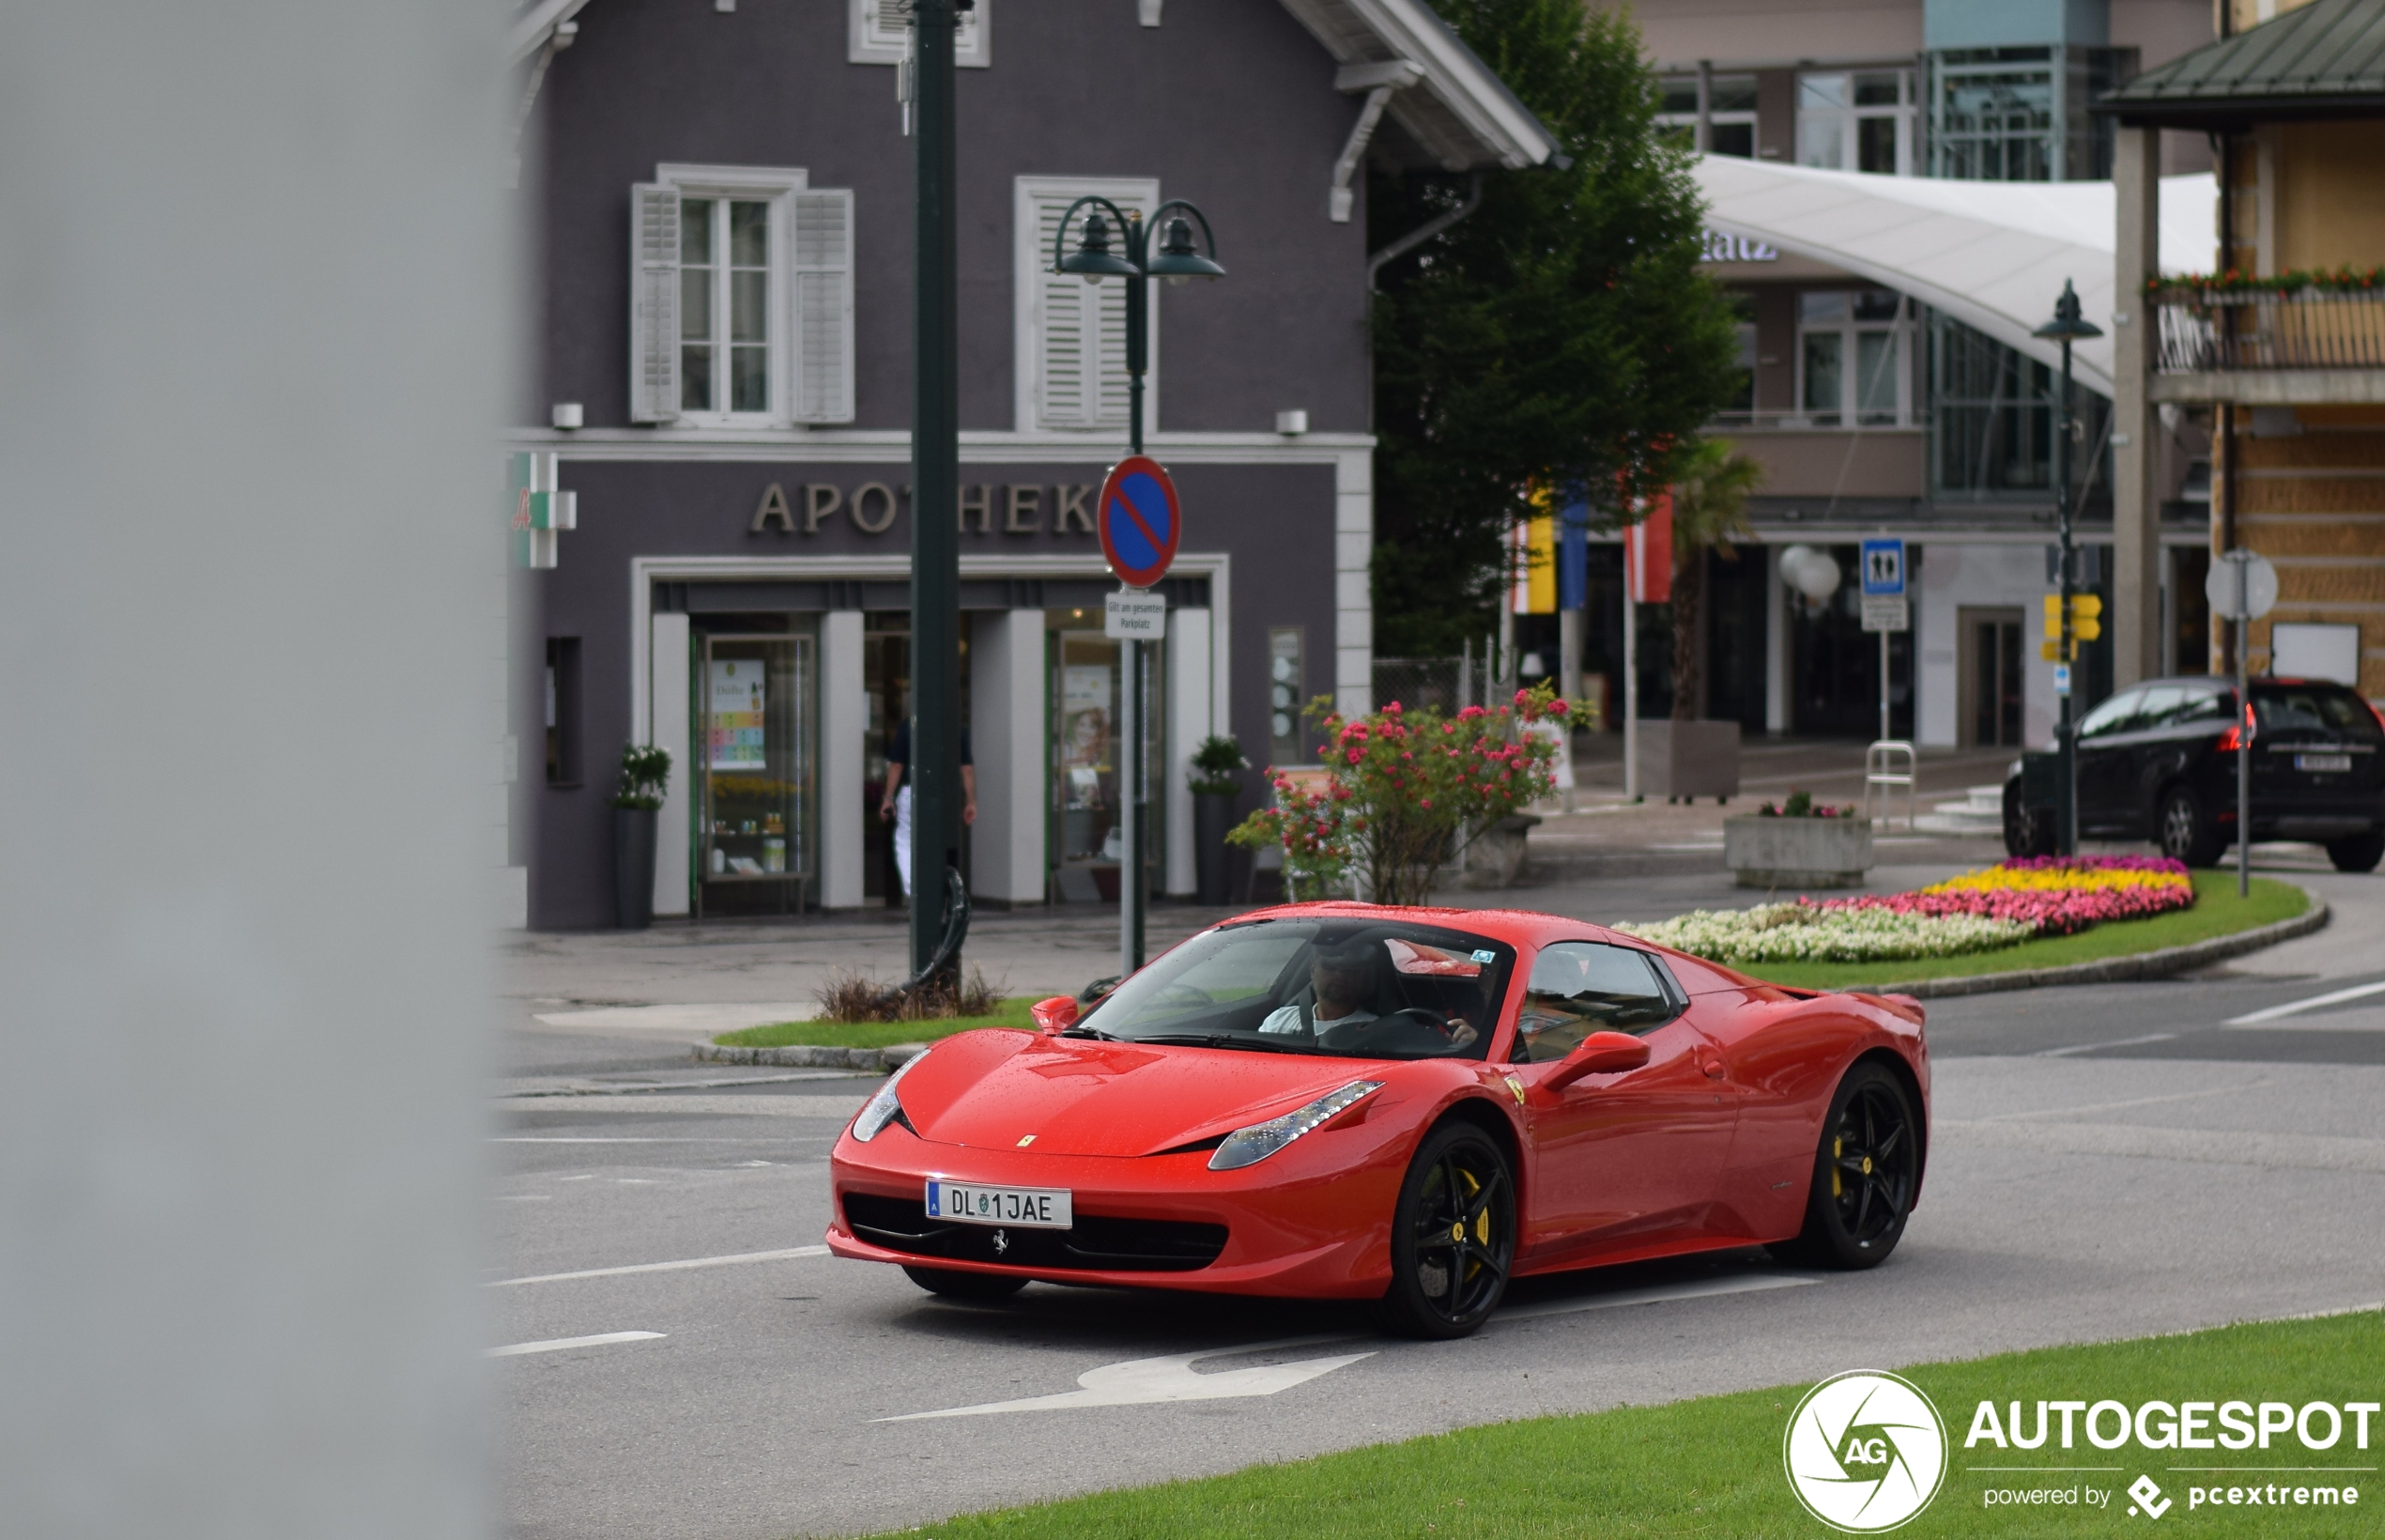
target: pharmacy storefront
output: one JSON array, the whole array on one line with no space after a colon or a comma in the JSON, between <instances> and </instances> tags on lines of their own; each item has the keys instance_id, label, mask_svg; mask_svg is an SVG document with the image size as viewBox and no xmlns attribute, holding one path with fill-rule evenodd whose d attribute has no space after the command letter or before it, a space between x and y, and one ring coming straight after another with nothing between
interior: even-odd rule
<instances>
[{"instance_id":1,"label":"pharmacy storefront","mask_svg":"<svg viewBox=\"0 0 2385 1540\"><path fill-rule=\"evenodd\" d=\"M659 916L790 915L901 903L886 797L891 748L910 705L909 470L900 435L857 435L838 460L687 459L684 448L560 439L561 485L577 495L577 519L554 569L535 574L543 644L546 786L537 794L529 919L541 930L601 927L613 923L610 791L622 747L650 741L671 751L674 766L658 829L654 909ZM1118 739L1125 689L1117 646L1103 635L1103 594L1113 591L1092 527L1092 505L1109 454L1068 446L1081 457L975 461L964 440L961 509L962 710L974 761L977 812L963 855L973 894L993 905L1115 901L1120 883ZM1186 536L1162 593L1170 607L1165 642L1144 649L1153 892L1188 894L1195 885L1187 757L1210 732L1231 732L1256 765L1297 747L1273 733L1276 700L1360 699L1372 661L1364 559L1372 529L1366 440L1319 437L1155 444L1184 498Z\"/></svg>"}]
</instances>

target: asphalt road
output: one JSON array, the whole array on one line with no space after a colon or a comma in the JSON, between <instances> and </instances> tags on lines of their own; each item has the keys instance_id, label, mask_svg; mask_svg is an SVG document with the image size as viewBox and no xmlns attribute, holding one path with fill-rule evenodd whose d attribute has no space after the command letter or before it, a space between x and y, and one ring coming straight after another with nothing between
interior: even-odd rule
<instances>
[{"instance_id":1,"label":"asphalt road","mask_svg":"<svg viewBox=\"0 0 2385 1540\"><path fill-rule=\"evenodd\" d=\"M956 1306L921 1294L897 1270L815 1254L827 1217L824 1152L872 1082L838 1076L730 1086L685 1083L744 1079L611 1039L582 1044L580 1079L516 1083L555 1090L678 1081L671 1089L508 1098L501 1103L491 1341L518 1350L493 1363L505 1409L508 1532L520 1537L686 1536L736 1540L910 1526L960 1510L1242 1466L1495 1420L1817 1379L1837 1372L2377 1302L2385 1284L2385 970L2357 944L2375 921L2362 906L2316 962L2170 984L2046 991L1934 1003L1937 1142L1923 1200L1898 1256L1876 1272L1825 1277L1782 1270L1759 1252L1524 1283L1494 1325L1466 1343L1425 1345L1381 1339L1354 1308L1037 1286L1002 1307ZM2231 1021L2371 984L2375 992L2232 1026Z\"/></svg>"}]
</instances>

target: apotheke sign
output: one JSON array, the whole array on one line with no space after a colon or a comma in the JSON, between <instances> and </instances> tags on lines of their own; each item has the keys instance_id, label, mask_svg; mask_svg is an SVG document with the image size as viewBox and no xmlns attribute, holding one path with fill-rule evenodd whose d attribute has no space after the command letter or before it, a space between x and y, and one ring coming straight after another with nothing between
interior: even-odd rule
<instances>
[{"instance_id":1,"label":"apotheke sign","mask_svg":"<svg viewBox=\"0 0 2385 1540\"><path fill-rule=\"evenodd\" d=\"M844 522L865 536L886 536L909 511L911 486L871 480L849 487L832 484L796 484L792 498L783 484L773 483L764 490L747 523L748 534L817 535ZM1015 485L972 484L962 486L957 523L962 534L1095 538L1094 500L1099 485Z\"/></svg>"}]
</instances>

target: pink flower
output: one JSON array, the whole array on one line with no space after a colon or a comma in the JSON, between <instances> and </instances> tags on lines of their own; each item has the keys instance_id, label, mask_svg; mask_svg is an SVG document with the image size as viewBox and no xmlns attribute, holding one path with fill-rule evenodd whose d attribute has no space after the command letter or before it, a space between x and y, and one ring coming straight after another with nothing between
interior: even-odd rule
<instances>
[{"instance_id":1,"label":"pink flower","mask_svg":"<svg viewBox=\"0 0 2385 1540\"><path fill-rule=\"evenodd\" d=\"M1550 714L1556 716L1566 716L1569 709L1568 704L1563 699L1559 699L1552 701L1548 709Z\"/></svg>"},{"instance_id":2,"label":"pink flower","mask_svg":"<svg viewBox=\"0 0 2385 1540\"><path fill-rule=\"evenodd\" d=\"M1401 714L1402 708L1400 701L1393 701L1382 708L1384 715L1395 716Z\"/></svg>"},{"instance_id":3,"label":"pink flower","mask_svg":"<svg viewBox=\"0 0 2385 1540\"><path fill-rule=\"evenodd\" d=\"M1346 755L1347 762L1354 765L1361 762L1362 755L1360 749L1354 747L1347 750Z\"/></svg>"}]
</instances>

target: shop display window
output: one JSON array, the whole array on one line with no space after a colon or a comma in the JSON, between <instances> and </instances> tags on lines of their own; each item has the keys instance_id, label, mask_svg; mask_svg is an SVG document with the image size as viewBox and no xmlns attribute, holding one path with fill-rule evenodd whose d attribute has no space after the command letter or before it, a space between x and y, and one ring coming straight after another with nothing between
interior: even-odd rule
<instances>
[{"instance_id":1,"label":"shop display window","mask_svg":"<svg viewBox=\"0 0 2385 1540\"><path fill-rule=\"evenodd\" d=\"M817 756L813 741L814 643L810 636L708 633L696 638L691 694L698 804L693 821L698 913L800 913L815 868L816 815L813 808Z\"/></svg>"},{"instance_id":2,"label":"shop display window","mask_svg":"<svg viewBox=\"0 0 2385 1540\"><path fill-rule=\"evenodd\" d=\"M1118 733L1126 716L1120 645L1099 631L1072 629L1086 623L1085 611L1056 611L1050 638L1052 723L1052 856L1054 897L1058 901L1116 901L1125 855ZM1137 649L1145 692L1145 854L1148 870L1160 870L1165 850L1163 781L1165 642Z\"/></svg>"}]
</instances>

